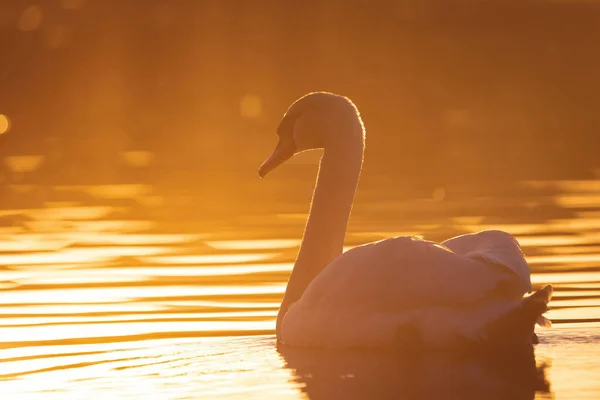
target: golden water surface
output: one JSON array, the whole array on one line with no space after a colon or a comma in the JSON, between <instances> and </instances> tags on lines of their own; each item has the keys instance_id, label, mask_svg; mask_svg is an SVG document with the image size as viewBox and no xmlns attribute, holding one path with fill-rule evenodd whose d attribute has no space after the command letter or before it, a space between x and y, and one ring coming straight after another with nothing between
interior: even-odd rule
<instances>
[{"instance_id":1,"label":"golden water surface","mask_svg":"<svg viewBox=\"0 0 600 400\"><path fill-rule=\"evenodd\" d=\"M291 207L282 207L271 197L272 207L235 207L227 213L190 217L185 214L198 204L193 196L174 206L178 193L164 193L145 185L77 186L53 187L57 199L38 205L0 210L0 391L2 399L106 399L137 398L176 399L199 398L243 399L414 398L521 398L600 399L600 181L559 182L523 182L511 191L470 191L448 188L410 197L401 194L376 199L377 187L359 193L349 230L347 247L393 235L422 234L428 239L441 240L455 234L490 228L503 229L517 236L531 264L534 287L552 282L556 290L548 317L553 320L553 329L538 329L541 343L535 347L534 370L544 383L536 386L514 373L528 363L514 355L512 374L479 359L449 359L441 355L291 353L275 348L274 320L300 239L310 188L303 185L301 199ZM24 199L37 188L17 185L7 189ZM169 208L178 208L178 218L169 213Z\"/></svg>"}]
</instances>

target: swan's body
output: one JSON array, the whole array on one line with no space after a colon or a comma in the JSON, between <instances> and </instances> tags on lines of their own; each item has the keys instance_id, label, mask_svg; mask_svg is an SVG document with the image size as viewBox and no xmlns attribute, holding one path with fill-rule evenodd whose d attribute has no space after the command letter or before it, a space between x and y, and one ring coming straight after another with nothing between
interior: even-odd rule
<instances>
[{"instance_id":1,"label":"swan's body","mask_svg":"<svg viewBox=\"0 0 600 400\"><path fill-rule=\"evenodd\" d=\"M281 342L297 346L345 347L405 345L451 346L485 341L487 324L498 319L520 303L530 284L529 279L523 280L510 269L483 259L472 258L435 243L412 237L397 237L357 247L339 256L313 280L299 301L292 305L285 316L281 328ZM499 231L484 231L468 239L476 245L485 240L496 241L501 251L503 245L514 252L513 257L519 262L520 250L510 235ZM530 340L533 334L533 318L526 339ZM488 249L492 258L494 250Z\"/></svg>"},{"instance_id":2,"label":"swan's body","mask_svg":"<svg viewBox=\"0 0 600 400\"><path fill-rule=\"evenodd\" d=\"M348 98L327 93L312 93L296 101L287 112L279 128L280 141L274 153L259 170L262 176L298 151L321 147L325 149L302 243L281 307L276 327L278 339L287 345L336 347L411 345L442 346L487 342L518 344L531 344L535 322L547 324L542 315L551 296L551 286L528 298L522 298L531 288L529 268L515 239L506 232L490 231L460 236L439 244L411 237L392 238L358 247L342 254L344 236L362 164L365 132L358 110Z\"/></svg>"}]
</instances>

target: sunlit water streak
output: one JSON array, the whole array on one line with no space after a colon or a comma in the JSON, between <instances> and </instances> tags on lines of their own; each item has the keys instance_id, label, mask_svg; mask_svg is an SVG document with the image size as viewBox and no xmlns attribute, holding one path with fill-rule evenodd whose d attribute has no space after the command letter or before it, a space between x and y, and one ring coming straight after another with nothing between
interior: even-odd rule
<instances>
[{"instance_id":1,"label":"sunlit water streak","mask_svg":"<svg viewBox=\"0 0 600 400\"><path fill-rule=\"evenodd\" d=\"M162 229L160 220L128 216L135 211L134 206L110 203L155 194L155 189L146 185L55 187L63 195L82 193L96 200L92 206L75 201L47 202L44 207L0 211L0 218L22 218L19 223L0 227L0 393L7 399L152 398L244 398L333 398L332 393L350 399L371 383L385 388L391 382L379 381L385 373L365 383L358 367L342 368L341 373L322 376L314 357L303 361L275 350L273 335L274 321L298 245L305 214L303 206L273 214L245 214L238 219L245 222L232 231L181 224ZM527 182L522 186L545 191L527 202L553 204L557 208L543 220L531 218L527 207L509 216L490 199L485 212L471 209L471 215L418 215L409 210L433 210L431 201L421 200L357 205L346 248L388 236L416 234L437 238L484 229L504 229L518 236L534 272L531 280L536 287L552 282L556 290L548 316L554 320L554 329L538 331L541 343L536 348L537 365L548 364L547 375L554 398L599 399L600 347L600 193L598 181L573 182ZM439 359L430 366L436 374L413 376L411 385L396 375L390 388L416 391L414 398L432 398L432 382L445 389L444 369L435 369ZM460 364L454 378L468 394L497 398L472 382L499 381L493 370ZM515 385L501 390L524 390L521 383ZM459 209L460 201L456 200L448 210ZM391 360L377 359L379 368ZM397 219L391 210L401 211ZM526 391L521 398L532 398Z\"/></svg>"}]
</instances>

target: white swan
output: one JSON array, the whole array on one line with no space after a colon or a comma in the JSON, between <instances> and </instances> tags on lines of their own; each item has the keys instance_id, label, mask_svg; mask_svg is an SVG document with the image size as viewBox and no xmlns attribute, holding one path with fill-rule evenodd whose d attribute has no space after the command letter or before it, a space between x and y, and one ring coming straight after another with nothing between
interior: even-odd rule
<instances>
[{"instance_id":1,"label":"white swan","mask_svg":"<svg viewBox=\"0 0 600 400\"><path fill-rule=\"evenodd\" d=\"M488 231L456 237L439 244L413 237L397 237L357 247L342 254L345 233L362 165L365 139L365 129L357 108L347 97L319 91L302 97L290 106L278 128L279 141L275 150L258 170L261 177L297 153L306 150L320 148L324 149L305 232L277 319L276 331L279 342L294 346L347 347L395 346L399 345L452 346L468 343L531 344L536 320L542 326L550 323L543 316L553 289L549 286L529 297L523 298L531 289L529 268L516 240L506 232Z\"/></svg>"}]
</instances>

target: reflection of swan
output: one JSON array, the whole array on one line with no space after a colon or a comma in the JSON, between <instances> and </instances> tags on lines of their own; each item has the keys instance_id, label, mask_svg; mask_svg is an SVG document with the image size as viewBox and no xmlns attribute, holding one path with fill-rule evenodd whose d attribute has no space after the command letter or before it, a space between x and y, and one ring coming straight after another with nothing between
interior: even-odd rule
<instances>
[{"instance_id":1,"label":"reflection of swan","mask_svg":"<svg viewBox=\"0 0 600 400\"><path fill-rule=\"evenodd\" d=\"M542 315L553 291L550 285L527 299L521 297L531 289L529 268L515 239L505 232L487 231L458 237L439 244L412 237L398 237L361 246L342 254L343 242L363 159L365 132L358 110L348 98L328 93L312 93L297 100L287 111L278 129L279 142L275 150L260 168L259 174L263 176L299 151L318 148L324 149L310 212L298 256L287 287L277 321L277 338L288 345L336 347L407 345L445 346L488 341L506 344L531 344L535 321L543 325L549 323Z\"/></svg>"},{"instance_id":2,"label":"reflection of swan","mask_svg":"<svg viewBox=\"0 0 600 400\"><path fill-rule=\"evenodd\" d=\"M537 367L532 345L514 351L482 352L473 353L425 352L401 355L388 351L360 350L313 349L279 346L279 351L286 363L286 367L293 370L294 380L302 385L304 393L312 400L329 399L435 399L439 398L460 400L475 399L496 399L517 400L534 399L537 392L548 393L550 388L546 376L546 368L544 364Z\"/></svg>"}]
</instances>

